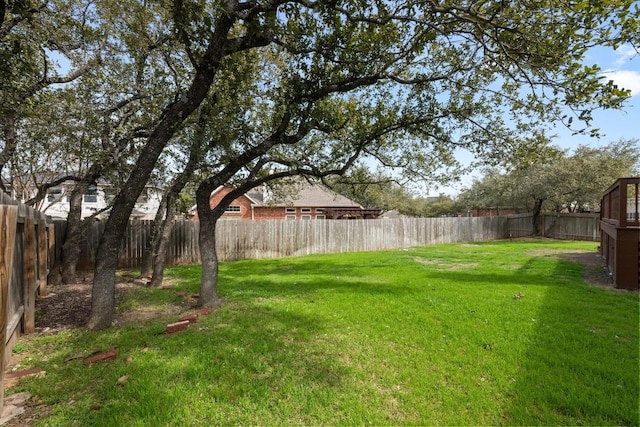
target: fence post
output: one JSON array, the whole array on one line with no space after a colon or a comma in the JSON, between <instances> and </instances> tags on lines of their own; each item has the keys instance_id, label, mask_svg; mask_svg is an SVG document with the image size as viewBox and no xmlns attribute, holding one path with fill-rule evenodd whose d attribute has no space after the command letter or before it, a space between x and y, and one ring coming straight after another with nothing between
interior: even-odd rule
<instances>
[{"instance_id":1,"label":"fence post","mask_svg":"<svg viewBox=\"0 0 640 427\"><path fill-rule=\"evenodd\" d=\"M38 295L42 297L47 295L47 279L48 275L47 264L48 251L46 222L43 218L38 221L38 287Z\"/></svg>"},{"instance_id":2,"label":"fence post","mask_svg":"<svg viewBox=\"0 0 640 427\"><path fill-rule=\"evenodd\" d=\"M0 415L3 409L4 385L5 353L6 344L7 310L8 291L11 280L13 258L14 254L17 218L17 206L0 205L0 249L2 256L0 260L0 363Z\"/></svg>"},{"instance_id":3,"label":"fence post","mask_svg":"<svg viewBox=\"0 0 640 427\"><path fill-rule=\"evenodd\" d=\"M23 268L24 276L24 315L23 330L26 335L35 332L35 297L36 275L36 253L35 230L35 221L31 213L25 216L24 229L24 263Z\"/></svg>"}]
</instances>

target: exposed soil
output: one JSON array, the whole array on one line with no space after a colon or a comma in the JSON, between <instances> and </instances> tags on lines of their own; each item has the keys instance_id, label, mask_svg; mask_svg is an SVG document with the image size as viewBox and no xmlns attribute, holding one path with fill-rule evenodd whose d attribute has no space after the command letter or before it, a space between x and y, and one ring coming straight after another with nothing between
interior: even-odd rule
<instances>
[{"instance_id":1,"label":"exposed soil","mask_svg":"<svg viewBox=\"0 0 640 427\"><path fill-rule=\"evenodd\" d=\"M589 252L580 252L570 253L569 252L560 254L560 258L583 264L585 268L583 278L585 282L591 285L610 288L614 289L614 284L612 275L610 275L606 266L605 260L601 257L599 253Z\"/></svg>"},{"instance_id":2,"label":"exposed soil","mask_svg":"<svg viewBox=\"0 0 640 427\"><path fill-rule=\"evenodd\" d=\"M73 284L52 286L48 287L46 296L37 298L35 321L37 330L52 332L60 330L78 328L87 324L91 308L91 290L93 278L91 273L85 272L79 272L77 282ZM137 286L146 286L146 281L127 275L118 276L116 287L116 303L120 300L127 289ZM127 321L126 317L116 320ZM137 313L129 313L133 317Z\"/></svg>"},{"instance_id":3,"label":"exposed soil","mask_svg":"<svg viewBox=\"0 0 640 427\"><path fill-rule=\"evenodd\" d=\"M50 330L54 331L58 330L76 328L86 324L91 308L91 282L90 278L84 277L75 284L51 286L47 287L47 296L39 297L36 301L36 313L35 317L36 327L39 330Z\"/></svg>"},{"instance_id":4,"label":"exposed soil","mask_svg":"<svg viewBox=\"0 0 640 427\"><path fill-rule=\"evenodd\" d=\"M584 271L583 280L587 283L591 285L610 288L614 289L613 277L608 273L604 259L598 252L594 252L581 250L562 250L552 249L548 250L542 249L535 249L528 253L534 256L544 256L557 257L566 260L579 263L584 266Z\"/></svg>"},{"instance_id":5,"label":"exposed soil","mask_svg":"<svg viewBox=\"0 0 640 427\"><path fill-rule=\"evenodd\" d=\"M79 272L77 284L48 286L46 296L36 298L36 307L35 324L37 333L54 334L62 330L74 329L85 326L89 318L91 307L91 293L93 278L92 274L85 272ZM50 411L48 407L42 404L38 397L26 394L16 406L12 404L10 395L7 390L17 384L18 379L5 379L5 404L2 416L7 418L2 426L15 427L23 427L30 426L35 420L46 417ZM149 309L144 307L140 309L119 313L115 316L114 324L119 324L142 321L159 316L176 316L192 306L192 302L184 299L174 304L157 309ZM118 277L116 287L116 305L128 290L135 287L146 286L148 281L124 274ZM20 371L20 364L26 354L14 354L7 363L5 372Z\"/></svg>"}]
</instances>

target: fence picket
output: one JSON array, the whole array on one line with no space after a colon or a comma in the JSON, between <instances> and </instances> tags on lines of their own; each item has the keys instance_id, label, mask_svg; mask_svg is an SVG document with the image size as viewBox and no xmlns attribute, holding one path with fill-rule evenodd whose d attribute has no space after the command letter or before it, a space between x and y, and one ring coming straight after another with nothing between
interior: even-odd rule
<instances>
[{"instance_id":1,"label":"fence picket","mask_svg":"<svg viewBox=\"0 0 640 427\"><path fill-rule=\"evenodd\" d=\"M26 216L24 224L24 256L23 260L24 282L24 304L25 308L23 329L26 334L35 332L35 301L36 279L36 245L35 222L31 216Z\"/></svg>"},{"instance_id":2,"label":"fence picket","mask_svg":"<svg viewBox=\"0 0 640 427\"><path fill-rule=\"evenodd\" d=\"M12 280L13 264L17 223L17 206L0 205L0 249L2 252L2 256L0 260L0 368L2 373L0 376L0 413L3 408L4 375L5 363L5 344L7 340L7 327L9 290ZM0 193L1 197L4 194Z\"/></svg>"}]
</instances>

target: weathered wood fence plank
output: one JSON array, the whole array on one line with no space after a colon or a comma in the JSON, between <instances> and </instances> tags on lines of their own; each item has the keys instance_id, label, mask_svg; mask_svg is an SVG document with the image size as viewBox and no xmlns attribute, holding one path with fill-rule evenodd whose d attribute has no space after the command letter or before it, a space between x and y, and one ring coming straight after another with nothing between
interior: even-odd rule
<instances>
[{"instance_id":1,"label":"weathered wood fence plank","mask_svg":"<svg viewBox=\"0 0 640 427\"><path fill-rule=\"evenodd\" d=\"M48 236L49 236L45 219L41 219L38 221L37 236L37 243L38 251L37 255L38 259L38 278L37 276L38 284L38 297L46 296L47 292L48 261L49 245Z\"/></svg>"},{"instance_id":2,"label":"weathered wood fence plank","mask_svg":"<svg viewBox=\"0 0 640 427\"><path fill-rule=\"evenodd\" d=\"M2 371L0 382L0 413L3 408L4 386L5 352L5 345L7 338L7 321L8 313L7 309L8 303L9 289L12 279L13 264L17 221L17 206L0 205L0 251L2 251L2 256L0 260L0 351L0 367Z\"/></svg>"},{"instance_id":3,"label":"weathered wood fence plank","mask_svg":"<svg viewBox=\"0 0 640 427\"><path fill-rule=\"evenodd\" d=\"M47 266L50 260L49 256L55 237L53 226L48 225L44 214L32 208L19 203L0 191L0 272L0 349L2 376L4 381L4 363L10 355L14 344L22 333L29 333L35 331L35 303L37 290L41 295L46 292ZM3 385L0 383L0 412L2 409Z\"/></svg>"},{"instance_id":4,"label":"weathered wood fence plank","mask_svg":"<svg viewBox=\"0 0 640 427\"><path fill-rule=\"evenodd\" d=\"M35 332L35 302L36 280L36 247L35 220L30 216L26 216L24 223L24 253L23 262L24 298L23 298L25 309L23 329L26 334Z\"/></svg>"}]
</instances>

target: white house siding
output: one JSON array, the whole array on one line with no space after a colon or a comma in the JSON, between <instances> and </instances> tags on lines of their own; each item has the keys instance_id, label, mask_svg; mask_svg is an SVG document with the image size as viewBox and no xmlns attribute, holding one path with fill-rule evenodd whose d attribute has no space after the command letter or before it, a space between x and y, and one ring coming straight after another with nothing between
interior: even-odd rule
<instances>
[{"instance_id":1,"label":"white house siding","mask_svg":"<svg viewBox=\"0 0 640 427\"><path fill-rule=\"evenodd\" d=\"M63 186L60 195L56 194L47 195L41 205L40 210L55 219L66 219L70 208L68 196ZM152 188L147 188L147 195L146 200L135 204L132 214L132 218L147 220L152 220L159 206L162 195L159 190ZM107 197L104 190L104 187L98 186L96 194L86 194L83 196L82 211L82 219L89 217L104 209L107 205ZM98 218L104 218L108 217L108 210L97 215ZM49 200L54 197L58 199L54 201Z\"/></svg>"}]
</instances>

